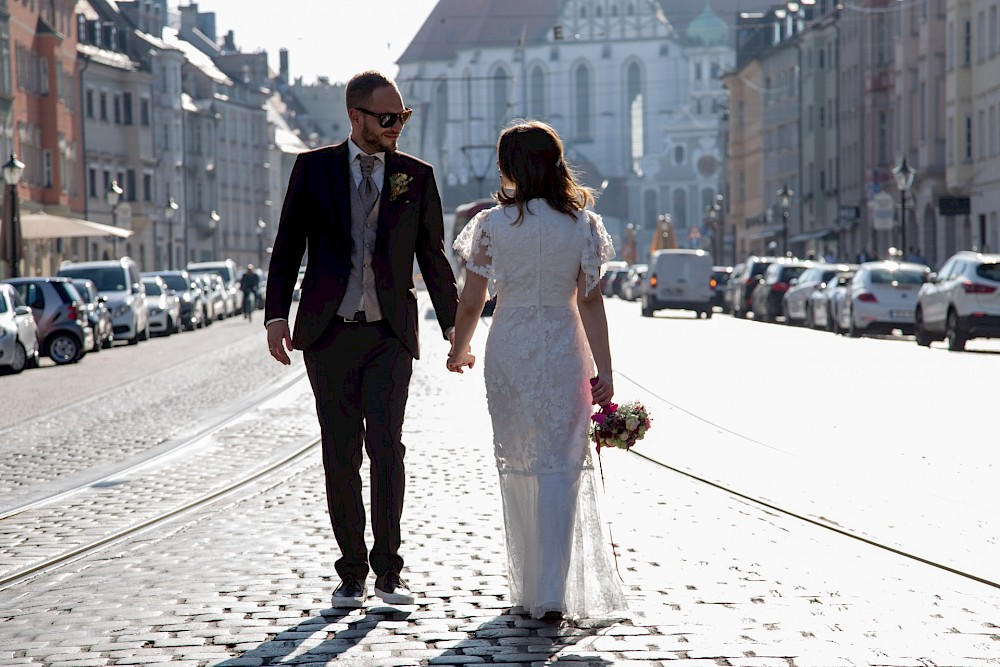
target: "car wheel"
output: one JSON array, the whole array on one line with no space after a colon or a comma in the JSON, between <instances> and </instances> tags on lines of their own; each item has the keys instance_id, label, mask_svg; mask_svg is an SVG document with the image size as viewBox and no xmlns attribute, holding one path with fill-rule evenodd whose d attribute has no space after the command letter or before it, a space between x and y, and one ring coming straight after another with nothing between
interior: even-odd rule
<instances>
[{"instance_id":1,"label":"car wheel","mask_svg":"<svg viewBox=\"0 0 1000 667\"><path fill-rule=\"evenodd\" d=\"M66 333L57 333L48 341L48 355L56 365L63 365L75 362L81 357L82 347L79 341L73 335Z\"/></svg>"},{"instance_id":2,"label":"car wheel","mask_svg":"<svg viewBox=\"0 0 1000 667\"><path fill-rule=\"evenodd\" d=\"M916 342L918 346L929 347L933 339L925 329L922 319L922 311L918 309L915 315L915 320L914 333Z\"/></svg>"},{"instance_id":3,"label":"car wheel","mask_svg":"<svg viewBox=\"0 0 1000 667\"><path fill-rule=\"evenodd\" d=\"M10 365L3 371L10 374L19 374L28 366L28 356L23 346L19 342L15 342Z\"/></svg>"},{"instance_id":4,"label":"car wheel","mask_svg":"<svg viewBox=\"0 0 1000 667\"><path fill-rule=\"evenodd\" d=\"M645 299L642 301L641 314L644 317L652 317L654 313L654 310L648 300Z\"/></svg>"},{"instance_id":5,"label":"car wheel","mask_svg":"<svg viewBox=\"0 0 1000 667\"><path fill-rule=\"evenodd\" d=\"M113 334L108 334L110 335L105 336L102 341L101 345L103 349L110 349L113 345Z\"/></svg>"},{"instance_id":6,"label":"car wheel","mask_svg":"<svg viewBox=\"0 0 1000 667\"><path fill-rule=\"evenodd\" d=\"M711 319L713 315L713 311L711 307L706 311L705 315L706 319Z\"/></svg>"},{"instance_id":7,"label":"car wheel","mask_svg":"<svg viewBox=\"0 0 1000 667\"><path fill-rule=\"evenodd\" d=\"M949 350L954 351L964 351L967 340L965 333L961 331L957 315L954 310L950 310L948 315L947 322L947 341Z\"/></svg>"},{"instance_id":8,"label":"car wheel","mask_svg":"<svg viewBox=\"0 0 1000 667\"><path fill-rule=\"evenodd\" d=\"M862 336L862 330L856 325L855 320L853 313L852 312L849 319L848 328L848 336L852 338L857 338Z\"/></svg>"}]
</instances>

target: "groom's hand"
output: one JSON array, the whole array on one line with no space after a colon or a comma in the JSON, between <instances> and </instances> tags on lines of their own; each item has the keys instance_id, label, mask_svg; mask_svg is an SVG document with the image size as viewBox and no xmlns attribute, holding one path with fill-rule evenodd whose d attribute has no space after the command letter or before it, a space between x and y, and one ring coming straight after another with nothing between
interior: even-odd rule
<instances>
[{"instance_id":1,"label":"groom's hand","mask_svg":"<svg viewBox=\"0 0 1000 667\"><path fill-rule=\"evenodd\" d=\"M294 349L287 320L275 320L266 326L268 350L273 358L285 365L290 365L291 361L286 352Z\"/></svg>"},{"instance_id":2,"label":"groom's hand","mask_svg":"<svg viewBox=\"0 0 1000 667\"><path fill-rule=\"evenodd\" d=\"M467 351L458 353L453 351L449 356L446 364L449 371L463 374L463 368L467 366L470 370L474 366L476 359L474 355Z\"/></svg>"}]
</instances>

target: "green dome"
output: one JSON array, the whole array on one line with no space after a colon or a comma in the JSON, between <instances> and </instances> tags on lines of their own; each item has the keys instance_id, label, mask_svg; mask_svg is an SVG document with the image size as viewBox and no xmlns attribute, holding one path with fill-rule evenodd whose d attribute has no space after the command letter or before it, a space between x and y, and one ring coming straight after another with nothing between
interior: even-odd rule
<instances>
[{"instance_id":1,"label":"green dome","mask_svg":"<svg viewBox=\"0 0 1000 667\"><path fill-rule=\"evenodd\" d=\"M706 0L705 8L701 14L691 21L687 28L687 35L691 43L706 47L723 46L728 43L729 28L725 21L718 16L711 10L708 0Z\"/></svg>"}]
</instances>

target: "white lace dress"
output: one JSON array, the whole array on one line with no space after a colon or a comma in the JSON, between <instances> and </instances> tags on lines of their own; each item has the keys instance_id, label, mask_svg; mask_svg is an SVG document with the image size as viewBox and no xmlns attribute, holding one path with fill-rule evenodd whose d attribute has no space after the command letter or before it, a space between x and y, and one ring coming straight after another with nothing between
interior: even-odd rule
<instances>
[{"instance_id":1,"label":"white lace dress","mask_svg":"<svg viewBox=\"0 0 1000 667\"><path fill-rule=\"evenodd\" d=\"M596 485L588 434L591 405L589 380L596 372L576 303L577 277L582 267L588 290L598 288L603 264L615 255L611 241L599 216L589 211L577 215L575 220L550 208L543 200L532 200L521 224L513 225L517 207L495 207L476 215L453 244L467 262L467 269L488 278L498 298L485 349L484 373L504 510L511 604L537 617L549 611L559 611L568 617L602 617L627 609L609 553L608 534L598 512Z\"/></svg>"}]
</instances>

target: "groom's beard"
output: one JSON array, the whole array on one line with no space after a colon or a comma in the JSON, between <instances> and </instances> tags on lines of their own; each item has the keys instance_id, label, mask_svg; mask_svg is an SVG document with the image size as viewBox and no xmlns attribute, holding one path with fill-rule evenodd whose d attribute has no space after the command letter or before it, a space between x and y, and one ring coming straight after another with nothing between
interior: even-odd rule
<instances>
[{"instance_id":1,"label":"groom's beard","mask_svg":"<svg viewBox=\"0 0 1000 667\"><path fill-rule=\"evenodd\" d=\"M396 152L399 134L385 133L372 130L366 125L362 128L361 136L362 140L371 146L376 146L381 150L387 152Z\"/></svg>"}]
</instances>

